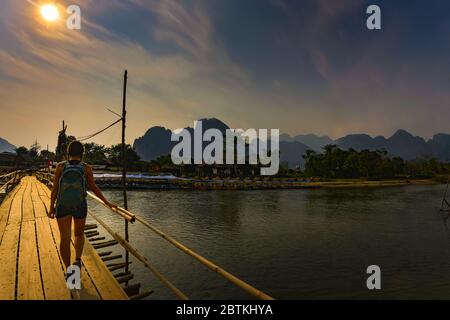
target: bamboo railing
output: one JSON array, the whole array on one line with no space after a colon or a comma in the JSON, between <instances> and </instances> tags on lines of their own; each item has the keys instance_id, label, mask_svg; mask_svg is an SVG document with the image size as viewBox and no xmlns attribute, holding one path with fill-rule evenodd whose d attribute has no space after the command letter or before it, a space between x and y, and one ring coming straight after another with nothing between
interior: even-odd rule
<instances>
[{"instance_id":1,"label":"bamboo railing","mask_svg":"<svg viewBox=\"0 0 450 320\"><path fill-rule=\"evenodd\" d=\"M140 217L121 207L113 208L108 207L103 201L92 193L88 192L88 196L117 214L129 222L138 222L158 235L183 252L192 257L202 264L249 294L261 300L273 300L273 298L265 293L259 290L212 262L181 243L168 234L160 230ZM106 231L111 234L115 240L119 241L123 247L141 262L165 285L181 299L187 299L187 296L185 295L160 273L155 268L151 266L147 259L143 256L124 239L110 228L94 214L89 210L90 215L103 226ZM37 173L39 179L47 182L48 185L53 185L52 177L52 173L42 172Z\"/></svg>"},{"instance_id":2,"label":"bamboo railing","mask_svg":"<svg viewBox=\"0 0 450 320\"><path fill-rule=\"evenodd\" d=\"M6 179L7 178L17 173L19 171L14 171L7 174L3 175L0 176L0 180Z\"/></svg>"},{"instance_id":3,"label":"bamboo railing","mask_svg":"<svg viewBox=\"0 0 450 320\"><path fill-rule=\"evenodd\" d=\"M0 176L0 180L4 180L8 178L10 178L9 180L0 185L0 193L7 192L8 192L8 188L10 185L14 185L17 180L23 175L23 171L19 170L17 170L8 174Z\"/></svg>"},{"instance_id":4,"label":"bamboo railing","mask_svg":"<svg viewBox=\"0 0 450 320\"><path fill-rule=\"evenodd\" d=\"M0 180L4 180L13 176L17 178L17 177L22 175L25 173L21 170L16 170L14 171L4 175L0 176Z\"/></svg>"},{"instance_id":5,"label":"bamboo railing","mask_svg":"<svg viewBox=\"0 0 450 320\"><path fill-rule=\"evenodd\" d=\"M93 199L109 209L119 215L123 218L129 222L133 223L136 219L135 215L128 211L124 209L119 207L115 208L111 208L106 205L103 201L94 194L93 193L88 191L87 194Z\"/></svg>"}]
</instances>

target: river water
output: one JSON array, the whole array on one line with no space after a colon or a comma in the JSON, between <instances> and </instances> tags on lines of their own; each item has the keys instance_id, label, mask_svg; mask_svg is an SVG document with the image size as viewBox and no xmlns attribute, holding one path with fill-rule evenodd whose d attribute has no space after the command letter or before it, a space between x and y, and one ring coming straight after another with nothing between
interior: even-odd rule
<instances>
[{"instance_id":1,"label":"river water","mask_svg":"<svg viewBox=\"0 0 450 320\"><path fill-rule=\"evenodd\" d=\"M444 186L408 186L391 188L239 191L129 191L129 206L131 210L184 244L261 290L278 299L381 299L450 298L450 231L446 228L442 214L438 211ZM251 297L179 250L138 223L130 225L130 241L163 274L192 299L243 299ZM135 275L134 282L141 282L143 288L156 290L150 299L175 299L174 295L138 262L133 260L132 270ZM123 234L124 222L113 213L92 202L91 206L101 218L117 231ZM381 290L368 290L366 284L368 265L378 265L381 269ZM105 191L106 196L120 204L121 191ZM113 252L122 252L117 245Z\"/></svg>"}]
</instances>

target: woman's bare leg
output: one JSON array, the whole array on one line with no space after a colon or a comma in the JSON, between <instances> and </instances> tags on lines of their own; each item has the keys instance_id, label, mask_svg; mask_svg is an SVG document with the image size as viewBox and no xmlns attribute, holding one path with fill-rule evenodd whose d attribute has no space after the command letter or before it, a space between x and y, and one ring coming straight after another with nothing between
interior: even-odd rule
<instances>
[{"instance_id":1,"label":"woman's bare leg","mask_svg":"<svg viewBox=\"0 0 450 320\"><path fill-rule=\"evenodd\" d=\"M60 235L60 250L61 256L65 266L66 266L66 270L70 265L71 264L70 259L70 250L71 230L71 226L72 216L65 216L67 217L58 218L57 221L59 229Z\"/></svg>"},{"instance_id":2,"label":"woman's bare leg","mask_svg":"<svg viewBox=\"0 0 450 320\"><path fill-rule=\"evenodd\" d=\"M85 218L83 219L74 219L75 244L76 258L77 260L81 258L85 241L84 230L86 220Z\"/></svg>"}]
</instances>

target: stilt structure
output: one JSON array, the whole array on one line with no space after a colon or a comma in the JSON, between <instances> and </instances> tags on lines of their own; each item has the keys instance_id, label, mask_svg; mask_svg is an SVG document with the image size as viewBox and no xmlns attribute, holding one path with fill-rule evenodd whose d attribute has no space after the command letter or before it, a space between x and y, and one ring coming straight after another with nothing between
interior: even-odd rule
<instances>
[{"instance_id":1,"label":"stilt structure","mask_svg":"<svg viewBox=\"0 0 450 320\"><path fill-rule=\"evenodd\" d=\"M450 204L447 199L447 196L449 188L450 180L450 176L449 176L445 190L443 196L441 203L440 211L450 211Z\"/></svg>"}]
</instances>

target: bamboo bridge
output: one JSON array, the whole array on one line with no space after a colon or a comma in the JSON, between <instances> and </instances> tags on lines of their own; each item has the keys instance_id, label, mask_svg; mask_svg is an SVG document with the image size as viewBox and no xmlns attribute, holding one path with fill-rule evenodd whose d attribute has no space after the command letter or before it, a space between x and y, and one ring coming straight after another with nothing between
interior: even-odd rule
<instances>
[{"instance_id":1,"label":"bamboo bridge","mask_svg":"<svg viewBox=\"0 0 450 320\"><path fill-rule=\"evenodd\" d=\"M64 275L64 266L60 257L58 248L59 238L59 233L56 220L47 218L47 212L50 202L50 190L33 176L27 176L22 178L17 186L5 198L0 208L0 300L40 300L47 299L51 300L70 299L111 299L116 300L128 299L127 295L111 272L106 266L90 242L86 241L82 258L83 264L81 272L82 289L77 297L72 297L66 283ZM72 251L74 255L74 249L72 245Z\"/></svg>"},{"instance_id":2,"label":"bamboo bridge","mask_svg":"<svg viewBox=\"0 0 450 320\"><path fill-rule=\"evenodd\" d=\"M59 233L56 219L49 219L47 215L50 203L50 189L52 178L50 173L39 171L27 176L24 172L17 171L0 177L6 183L0 184L0 195L4 190L8 191L0 206L0 300L116 300L141 299L150 295L153 291L139 292L140 284L128 284L134 277L128 267L130 263L127 255L131 255L140 262L179 299L189 299L186 295L171 282L125 239L116 233L89 209L89 215L102 226L113 239L109 241L102 241L106 237L98 237L97 224L87 224L85 228L85 245L82 257L81 282L82 290L68 290L64 274L64 267L59 252ZM112 210L128 224L137 221L180 250L208 268L256 298L266 300L272 300L270 296L255 288L190 249L137 215L119 207ZM110 251L96 251L115 245L120 245L126 250L126 262L106 264L123 256L121 255L112 256ZM101 200L88 191L89 196L94 200L104 204ZM72 255L74 255L74 248L72 243ZM115 275L112 271L119 271Z\"/></svg>"}]
</instances>

